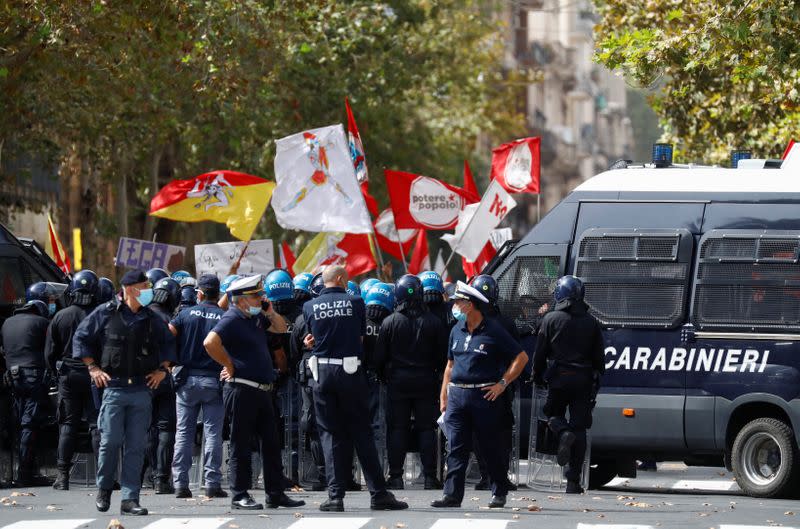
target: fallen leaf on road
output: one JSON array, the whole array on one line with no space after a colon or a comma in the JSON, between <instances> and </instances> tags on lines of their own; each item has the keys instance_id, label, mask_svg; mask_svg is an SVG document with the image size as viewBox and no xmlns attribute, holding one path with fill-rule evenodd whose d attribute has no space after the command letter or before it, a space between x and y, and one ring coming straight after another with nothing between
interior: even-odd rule
<instances>
[{"instance_id":1,"label":"fallen leaf on road","mask_svg":"<svg viewBox=\"0 0 800 529\"><path fill-rule=\"evenodd\" d=\"M622 501L630 500L634 500L635 498L631 496L617 496L617 500Z\"/></svg>"},{"instance_id":2,"label":"fallen leaf on road","mask_svg":"<svg viewBox=\"0 0 800 529\"><path fill-rule=\"evenodd\" d=\"M601 500L604 498L600 497L593 497L590 499L595 500Z\"/></svg>"},{"instance_id":3,"label":"fallen leaf on road","mask_svg":"<svg viewBox=\"0 0 800 529\"><path fill-rule=\"evenodd\" d=\"M718 475L720 476L724 476L727 474L724 472L718 472Z\"/></svg>"},{"instance_id":4,"label":"fallen leaf on road","mask_svg":"<svg viewBox=\"0 0 800 529\"><path fill-rule=\"evenodd\" d=\"M542 510L542 508L540 506L531 504L531 505L528 506L528 511L531 512L541 512Z\"/></svg>"},{"instance_id":5,"label":"fallen leaf on road","mask_svg":"<svg viewBox=\"0 0 800 529\"><path fill-rule=\"evenodd\" d=\"M516 515L512 515L512 519L520 519L520 515L514 514Z\"/></svg>"},{"instance_id":6,"label":"fallen leaf on road","mask_svg":"<svg viewBox=\"0 0 800 529\"><path fill-rule=\"evenodd\" d=\"M396 525L394 526L399 529L404 529L406 526L406 524L397 522L399 523L394 524Z\"/></svg>"},{"instance_id":7,"label":"fallen leaf on road","mask_svg":"<svg viewBox=\"0 0 800 529\"><path fill-rule=\"evenodd\" d=\"M118 519L112 519L109 523L107 527L107 529L124 529L124 527Z\"/></svg>"},{"instance_id":8,"label":"fallen leaf on road","mask_svg":"<svg viewBox=\"0 0 800 529\"><path fill-rule=\"evenodd\" d=\"M270 518L270 516L265 514L261 514L257 516L260 518Z\"/></svg>"},{"instance_id":9,"label":"fallen leaf on road","mask_svg":"<svg viewBox=\"0 0 800 529\"><path fill-rule=\"evenodd\" d=\"M593 509L585 508L581 510L585 513L589 512L593 512Z\"/></svg>"},{"instance_id":10,"label":"fallen leaf on road","mask_svg":"<svg viewBox=\"0 0 800 529\"><path fill-rule=\"evenodd\" d=\"M470 513L465 513L464 516L466 517L470 517L473 515Z\"/></svg>"},{"instance_id":11,"label":"fallen leaf on road","mask_svg":"<svg viewBox=\"0 0 800 529\"><path fill-rule=\"evenodd\" d=\"M479 501L480 498L478 497L473 497L472 496L471 501Z\"/></svg>"},{"instance_id":12,"label":"fallen leaf on road","mask_svg":"<svg viewBox=\"0 0 800 529\"><path fill-rule=\"evenodd\" d=\"M234 529L238 529L240 526L236 524L232 524L232 523L228 525L229 528Z\"/></svg>"},{"instance_id":13,"label":"fallen leaf on road","mask_svg":"<svg viewBox=\"0 0 800 529\"><path fill-rule=\"evenodd\" d=\"M512 511L517 512L521 510L519 507L516 507L512 508Z\"/></svg>"},{"instance_id":14,"label":"fallen leaf on road","mask_svg":"<svg viewBox=\"0 0 800 529\"><path fill-rule=\"evenodd\" d=\"M295 518L302 518L304 516L303 514L299 512L295 512L294 515Z\"/></svg>"},{"instance_id":15,"label":"fallen leaf on road","mask_svg":"<svg viewBox=\"0 0 800 529\"><path fill-rule=\"evenodd\" d=\"M653 506L652 505L644 502L627 502L623 505L631 507L645 508L649 508Z\"/></svg>"},{"instance_id":16,"label":"fallen leaf on road","mask_svg":"<svg viewBox=\"0 0 800 529\"><path fill-rule=\"evenodd\" d=\"M796 514L792 511L787 511L783 514L789 516L793 516Z\"/></svg>"},{"instance_id":17,"label":"fallen leaf on road","mask_svg":"<svg viewBox=\"0 0 800 529\"><path fill-rule=\"evenodd\" d=\"M702 517L706 517L709 516L709 513L698 513L698 516Z\"/></svg>"},{"instance_id":18,"label":"fallen leaf on road","mask_svg":"<svg viewBox=\"0 0 800 529\"><path fill-rule=\"evenodd\" d=\"M702 503L703 506L711 506L711 504L706 502Z\"/></svg>"},{"instance_id":19,"label":"fallen leaf on road","mask_svg":"<svg viewBox=\"0 0 800 529\"><path fill-rule=\"evenodd\" d=\"M36 495L32 492L21 492L15 491L11 493L11 497L31 496L35 496Z\"/></svg>"},{"instance_id":20,"label":"fallen leaf on road","mask_svg":"<svg viewBox=\"0 0 800 529\"><path fill-rule=\"evenodd\" d=\"M293 492L305 492L305 491L302 487L298 486L293 486L291 490Z\"/></svg>"},{"instance_id":21,"label":"fallen leaf on road","mask_svg":"<svg viewBox=\"0 0 800 529\"><path fill-rule=\"evenodd\" d=\"M605 515L603 514L599 514L598 513L597 518L605 518Z\"/></svg>"},{"instance_id":22,"label":"fallen leaf on road","mask_svg":"<svg viewBox=\"0 0 800 529\"><path fill-rule=\"evenodd\" d=\"M54 505L47 505L46 508L46 510L51 511L59 511L64 510L60 507L58 507Z\"/></svg>"},{"instance_id":23,"label":"fallen leaf on road","mask_svg":"<svg viewBox=\"0 0 800 529\"><path fill-rule=\"evenodd\" d=\"M551 500L560 500L563 498L560 496L548 496L547 498Z\"/></svg>"}]
</instances>

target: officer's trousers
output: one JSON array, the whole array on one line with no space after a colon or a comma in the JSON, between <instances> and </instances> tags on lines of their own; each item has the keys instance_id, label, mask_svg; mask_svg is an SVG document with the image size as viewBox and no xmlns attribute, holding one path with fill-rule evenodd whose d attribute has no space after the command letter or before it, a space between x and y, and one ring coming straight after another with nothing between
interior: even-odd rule
<instances>
[{"instance_id":1,"label":"officer's trousers","mask_svg":"<svg viewBox=\"0 0 800 529\"><path fill-rule=\"evenodd\" d=\"M197 422L200 411L202 410L204 445L204 468L205 486L212 488L219 487L221 483L221 470L223 455L222 431L224 416L224 409L219 381L216 377L190 375L184 384L176 390L176 402L177 424L174 457L172 463L172 470L174 486L179 489L189 489L189 471L191 467Z\"/></svg>"},{"instance_id":2,"label":"officer's trousers","mask_svg":"<svg viewBox=\"0 0 800 529\"><path fill-rule=\"evenodd\" d=\"M230 457L229 461L232 497L234 502L244 497L252 487L252 443L254 436L258 439L263 470L264 484L268 496L277 496L283 492L283 484L279 442L277 432L272 393L244 385L227 383L223 391L224 407L230 423Z\"/></svg>"},{"instance_id":3,"label":"officer's trousers","mask_svg":"<svg viewBox=\"0 0 800 529\"><path fill-rule=\"evenodd\" d=\"M361 367L353 374L347 374L341 366L327 364L319 366L319 380L313 383L316 416L325 458L327 478L330 498L344 498L347 484L351 476L352 462L352 448L355 448L369 491L373 497L384 494L386 489L383 473L376 449L369 406L368 382L364 371Z\"/></svg>"},{"instance_id":4,"label":"officer's trousers","mask_svg":"<svg viewBox=\"0 0 800 529\"><path fill-rule=\"evenodd\" d=\"M483 447L500 447L503 421L503 404L499 399L492 402L484 398L485 392L480 388L468 389L449 385L445 421L446 434L448 438L449 450L447 461L447 474L443 493L459 501L463 501L465 482L465 477L474 433ZM507 493L507 467L502 450L487 450L485 454L493 495L504 497Z\"/></svg>"},{"instance_id":5,"label":"officer's trousers","mask_svg":"<svg viewBox=\"0 0 800 529\"><path fill-rule=\"evenodd\" d=\"M60 471L66 473L70 470L80 430L86 422L91 437L92 447L96 457L99 451L100 436L97 427L98 411L95 404L91 388L91 380L86 367L77 367L64 366L59 377L58 386L58 405L57 416L59 427L59 439L57 455L57 466Z\"/></svg>"},{"instance_id":6,"label":"officer's trousers","mask_svg":"<svg viewBox=\"0 0 800 529\"><path fill-rule=\"evenodd\" d=\"M32 474L36 472L34 468L37 437L47 417L47 387L43 384L44 371L39 369L20 368L18 376L13 379L13 390L15 411L19 427L19 479L23 481L30 478Z\"/></svg>"},{"instance_id":7,"label":"officer's trousers","mask_svg":"<svg viewBox=\"0 0 800 529\"><path fill-rule=\"evenodd\" d=\"M592 416L591 401L592 382L591 375L588 371L583 372L579 371L558 369L554 377L549 382L548 397L542 410L549 419L550 429L558 436L568 430L573 432L576 438L571 450L569 463L565 472L566 478L570 481L580 481L582 468L584 461L587 441L586 436L586 430L591 427ZM571 419L566 420L567 408Z\"/></svg>"},{"instance_id":8,"label":"officer's trousers","mask_svg":"<svg viewBox=\"0 0 800 529\"><path fill-rule=\"evenodd\" d=\"M500 449L503 451L503 455L506 462L506 468L510 467L511 452L513 445L513 428L515 420L513 413L513 405L514 391L512 387L508 387L504 392L497 400L503 402L503 418ZM484 447L478 441L476 436L473 435L474 451L480 470L481 478L488 478L489 474ZM497 450L499 447L485 447L489 450Z\"/></svg>"},{"instance_id":9,"label":"officer's trousers","mask_svg":"<svg viewBox=\"0 0 800 529\"><path fill-rule=\"evenodd\" d=\"M324 454L316 421L316 415L314 401L313 389L311 385L312 381L310 379L309 382L302 385L302 411L300 421L300 427L308 442L310 451L314 464L317 468L319 480L323 482L327 482Z\"/></svg>"},{"instance_id":10,"label":"officer's trousers","mask_svg":"<svg viewBox=\"0 0 800 529\"><path fill-rule=\"evenodd\" d=\"M147 452L148 463L153 482L169 480L174 450L176 426L176 396L169 375L153 393L152 421L148 435Z\"/></svg>"},{"instance_id":11,"label":"officer's trousers","mask_svg":"<svg viewBox=\"0 0 800 529\"><path fill-rule=\"evenodd\" d=\"M98 420L98 428L100 432L100 447L98 457L97 483L99 489L112 490L114 485L120 451L123 450L122 459L122 469L120 477L122 500L138 500L141 487L141 472L152 410L152 399L150 390L143 386L119 388L104 388Z\"/></svg>"},{"instance_id":12,"label":"officer's trousers","mask_svg":"<svg viewBox=\"0 0 800 529\"><path fill-rule=\"evenodd\" d=\"M425 477L430 478L436 478L436 452L435 429L438 416L437 401L437 396L431 393L425 394L408 394L399 389L390 385L388 389L389 408L387 414L388 432L387 443L390 477L401 477L411 435L411 418L413 413L415 420L415 428L418 438L420 457Z\"/></svg>"}]
</instances>

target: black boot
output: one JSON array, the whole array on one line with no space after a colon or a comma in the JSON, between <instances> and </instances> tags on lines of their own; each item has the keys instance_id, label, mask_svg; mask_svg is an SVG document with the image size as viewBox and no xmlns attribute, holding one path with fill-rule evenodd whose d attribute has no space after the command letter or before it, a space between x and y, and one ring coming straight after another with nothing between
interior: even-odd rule
<instances>
[{"instance_id":1,"label":"black boot","mask_svg":"<svg viewBox=\"0 0 800 529\"><path fill-rule=\"evenodd\" d=\"M489 508L501 508L505 506L506 504L506 496L493 496L489 504L488 505Z\"/></svg>"},{"instance_id":2,"label":"black boot","mask_svg":"<svg viewBox=\"0 0 800 529\"><path fill-rule=\"evenodd\" d=\"M486 491L491 489L491 485L488 477L482 476L481 477L481 478L474 488L477 491Z\"/></svg>"},{"instance_id":3,"label":"black boot","mask_svg":"<svg viewBox=\"0 0 800 529\"><path fill-rule=\"evenodd\" d=\"M168 479L163 478L159 478L155 484L155 494L161 494L159 495L168 494L174 494L175 490L174 486L170 483Z\"/></svg>"},{"instance_id":4,"label":"black boot","mask_svg":"<svg viewBox=\"0 0 800 529\"><path fill-rule=\"evenodd\" d=\"M69 490L69 470L58 470L58 475L52 487L56 490L60 490L65 491Z\"/></svg>"},{"instance_id":5,"label":"black boot","mask_svg":"<svg viewBox=\"0 0 800 529\"><path fill-rule=\"evenodd\" d=\"M432 501L431 506L435 508L461 508L461 502L452 497L447 495L443 495L442 499Z\"/></svg>"},{"instance_id":6,"label":"black boot","mask_svg":"<svg viewBox=\"0 0 800 529\"><path fill-rule=\"evenodd\" d=\"M140 506L138 500L123 500L121 503L121 507L120 512L124 515L130 515L141 516L148 515L148 510Z\"/></svg>"},{"instance_id":7,"label":"black boot","mask_svg":"<svg viewBox=\"0 0 800 529\"><path fill-rule=\"evenodd\" d=\"M426 476L424 479L424 490L441 490L443 487L441 482L434 476Z\"/></svg>"},{"instance_id":8,"label":"black boot","mask_svg":"<svg viewBox=\"0 0 800 529\"><path fill-rule=\"evenodd\" d=\"M269 495L267 499L267 508L274 508L283 507L294 508L299 507L305 505L305 501L301 500L293 500L286 495L283 491L282 493L274 495Z\"/></svg>"},{"instance_id":9,"label":"black boot","mask_svg":"<svg viewBox=\"0 0 800 529\"><path fill-rule=\"evenodd\" d=\"M232 509L247 510L263 510L263 505L255 501L249 494L245 494L245 495L237 499L232 500L231 507Z\"/></svg>"},{"instance_id":10,"label":"black boot","mask_svg":"<svg viewBox=\"0 0 800 529\"><path fill-rule=\"evenodd\" d=\"M312 491L322 491L327 490L327 484L325 480L319 480L312 483L311 488Z\"/></svg>"},{"instance_id":11,"label":"black boot","mask_svg":"<svg viewBox=\"0 0 800 529\"><path fill-rule=\"evenodd\" d=\"M566 492L568 494L581 494L585 491L577 481L567 481Z\"/></svg>"},{"instance_id":12,"label":"black boot","mask_svg":"<svg viewBox=\"0 0 800 529\"><path fill-rule=\"evenodd\" d=\"M192 493L190 489L186 488L177 488L175 494L176 498L179 499L185 499L192 498Z\"/></svg>"},{"instance_id":13,"label":"black boot","mask_svg":"<svg viewBox=\"0 0 800 529\"><path fill-rule=\"evenodd\" d=\"M386 488L389 490L404 490L404 479L400 476L390 476L386 483Z\"/></svg>"},{"instance_id":14,"label":"black boot","mask_svg":"<svg viewBox=\"0 0 800 529\"><path fill-rule=\"evenodd\" d=\"M109 510L110 506L110 500L112 491L107 489L99 489L96 496L96 507L99 512L105 512Z\"/></svg>"},{"instance_id":15,"label":"black boot","mask_svg":"<svg viewBox=\"0 0 800 529\"><path fill-rule=\"evenodd\" d=\"M344 512L343 500L340 498L330 498L322 503L319 508L320 511L329 512Z\"/></svg>"},{"instance_id":16,"label":"black boot","mask_svg":"<svg viewBox=\"0 0 800 529\"><path fill-rule=\"evenodd\" d=\"M408 503L397 500L391 492L386 491L386 492L377 495L371 499L370 506L370 510L402 510L408 508Z\"/></svg>"},{"instance_id":17,"label":"black boot","mask_svg":"<svg viewBox=\"0 0 800 529\"><path fill-rule=\"evenodd\" d=\"M205 493L206 497L213 498L227 498L228 494L218 485L206 488Z\"/></svg>"}]
</instances>

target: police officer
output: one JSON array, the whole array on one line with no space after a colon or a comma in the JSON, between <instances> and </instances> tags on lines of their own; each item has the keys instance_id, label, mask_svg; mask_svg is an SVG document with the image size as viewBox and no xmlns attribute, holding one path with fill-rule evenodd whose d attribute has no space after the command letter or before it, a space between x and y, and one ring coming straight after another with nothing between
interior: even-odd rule
<instances>
[{"instance_id":1,"label":"police officer","mask_svg":"<svg viewBox=\"0 0 800 529\"><path fill-rule=\"evenodd\" d=\"M224 409L219 378L220 367L206 352L203 342L208 334L220 320L225 311L218 306L220 283L216 275L203 275L198 279L197 305L182 310L169 324L170 331L177 337L177 365L171 369L176 392L177 428L172 473L177 498L191 498L192 494L189 488L189 471L191 467L197 421L200 411L203 419L205 496L215 498L223 498L229 495L221 488L223 451L222 431L224 418Z\"/></svg>"},{"instance_id":2,"label":"police officer","mask_svg":"<svg viewBox=\"0 0 800 529\"><path fill-rule=\"evenodd\" d=\"M164 269L160 268L153 268L146 271L146 276L149 281L151 285L155 286L159 281L165 278L169 278L171 276Z\"/></svg>"},{"instance_id":3,"label":"police officer","mask_svg":"<svg viewBox=\"0 0 800 529\"><path fill-rule=\"evenodd\" d=\"M97 299L96 301L98 305L109 302L114 298L115 294L115 288L113 282L109 279L105 277L100 277L98 285Z\"/></svg>"},{"instance_id":4,"label":"police officer","mask_svg":"<svg viewBox=\"0 0 800 529\"><path fill-rule=\"evenodd\" d=\"M452 303L445 298L445 290L442 278L436 271L424 271L418 275L423 287L423 299L428 308L445 326L448 332L452 329L456 322L452 314Z\"/></svg>"},{"instance_id":5,"label":"police officer","mask_svg":"<svg viewBox=\"0 0 800 529\"><path fill-rule=\"evenodd\" d=\"M494 320L483 316L489 301L479 290L459 281L455 289L453 313L458 322L451 331L448 350L448 359L440 395L440 410L445 413L445 422L450 448L447 463L448 471L442 499L432 502L432 507L459 507L463 499L465 477L473 432L477 434L479 442L486 447L499 446L502 426L503 404L498 399L523 370L528 359L521 346ZM493 494L489 507L503 507L506 502L506 480L507 468L501 450L488 450L486 454Z\"/></svg>"},{"instance_id":6,"label":"police officer","mask_svg":"<svg viewBox=\"0 0 800 529\"><path fill-rule=\"evenodd\" d=\"M173 279L178 283L180 287L186 286L188 283L195 287L196 282L191 273L185 270L179 270L171 273L171 278Z\"/></svg>"},{"instance_id":7,"label":"police officer","mask_svg":"<svg viewBox=\"0 0 800 529\"><path fill-rule=\"evenodd\" d=\"M229 301L228 297L227 292L228 287L235 281L241 277L239 275L233 274L234 275L229 275L224 278L221 283L220 288L221 295L219 300L218 305L225 310L227 310L229 306Z\"/></svg>"},{"instance_id":8,"label":"police officer","mask_svg":"<svg viewBox=\"0 0 800 529\"><path fill-rule=\"evenodd\" d=\"M175 492L170 475L175 442L176 422L176 396L170 376L153 391L152 419L148 435L147 456L146 462L149 467L156 494L171 494ZM178 282L170 277L164 277L154 284L153 293L154 297L152 303L149 307L162 321L167 326L171 320L179 303L180 289ZM175 348L174 343L171 348Z\"/></svg>"},{"instance_id":9,"label":"police officer","mask_svg":"<svg viewBox=\"0 0 800 529\"><path fill-rule=\"evenodd\" d=\"M48 315L55 309L55 290L47 283L35 283L29 287L26 293L27 304L15 310L13 315L4 322L0 331L0 346L2 346L6 368L6 381L12 390L19 434L19 457L17 471L17 486L39 486L48 485L52 482L39 476L35 456L37 440L47 416L47 394L48 388L45 380L46 364L44 355L47 329L49 325Z\"/></svg>"},{"instance_id":10,"label":"police officer","mask_svg":"<svg viewBox=\"0 0 800 529\"><path fill-rule=\"evenodd\" d=\"M98 420L98 427L101 435L98 459L96 508L101 512L108 511L120 450L124 450L120 480L122 491L121 514L145 515L149 512L138 504L144 455L152 410L151 390L156 389L169 376L168 368L175 360L174 339L160 317L148 308L153 298L153 291L145 273L140 270L126 272L122 279L123 296L98 307L79 324L73 339L73 357L81 359L88 368L92 383L98 388L104 388Z\"/></svg>"},{"instance_id":11,"label":"police officer","mask_svg":"<svg viewBox=\"0 0 800 529\"><path fill-rule=\"evenodd\" d=\"M411 430L411 417L414 416L426 490L441 489L441 484L436 477L436 454L435 431L438 414L437 403L437 392L439 388L439 374L443 371L447 348L448 332L441 320L425 309L422 283L416 275L405 275L398 280L394 289L397 306L394 313L385 319L381 326L376 349L376 361L381 372L385 373L388 391L388 408L387 412L389 476L388 487L395 489L403 489L403 468Z\"/></svg>"},{"instance_id":12,"label":"police officer","mask_svg":"<svg viewBox=\"0 0 800 529\"><path fill-rule=\"evenodd\" d=\"M179 311L189 307L195 306L197 303L197 281L192 276L187 278L183 278L182 282L179 282L180 287L180 299L178 309Z\"/></svg>"},{"instance_id":13,"label":"police officer","mask_svg":"<svg viewBox=\"0 0 800 529\"><path fill-rule=\"evenodd\" d=\"M268 312L261 307L265 296L261 276L240 277L230 284L227 291L230 307L203 342L210 357L224 367L223 378L227 380L223 395L225 410L230 422L230 444L231 456L229 461L231 477L232 509L263 510L263 505L256 502L248 492L252 485L251 458L251 443L254 436L259 437L265 487L267 494L267 506L271 508L302 506L304 502L290 499L283 491L280 455L272 396L275 375L265 332L270 328L276 332L286 332L285 321L268 305Z\"/></svg>"},{"instance_id":14,"label":"police officer","mask_svg":"<svg viewBox=\"0 0 800 529\"><path fill-rule=\"evenodd\" d=\"M310 285L314 275L309 273L299 273L293 279L293 283L294 287L293 294L295 302L299 310L300 314L302 314L302 307L305 302L311 299Z\"/></svg>"},{"instance_id":15,"label":"police officer","mask_svg":"<svg viewBox=\"0 0 800 529\"><path fill-rule=\"evenodd\" d=\"M555 309L545 315L540 325L533 365L533 375L537 385L548 384L548 396L543 411L549 418L549 427L559 438L557 457L559 465L568 465L565 474L568 479L566 493L583 493L580 480L586 448L586 430L592 426L592 402L596 394L599 377L604 371L604 345L601 326L588 311L588 307L584 301L584 286L578 278L567 275L558 280L554 291ZM569 408L569 422L564 418Z\"/></svg>"},{"instance_id":16,"label":"police officer","mask_svg":"<svg viewBox=\"0 0 800 529\"><path fill-rule=\"evenodd\" d=\"M377 454L369 416L367 380L362 365L362 341L366 331L365 307L362 299L347 294L348 276L343 266L330 266L321 274L325 286L318 298L304 304L304 317L311 335L309 342L313 342L313 354L308 361L314 380L313 388L316 417L324 452L329 489L329 499L320 506L321 511L344 511L343 500L352 464L352 449L347 440L354 445L371 494L371 510L395 510L408 508L407 504L399 501L387 490Z\"/></svg>"},{"instance_id":17,"label":"police officer","mask_svg":"<svg viewBox=\"0 0 800 529\"><path fill-rule=\"evenodd\" d=\"M99 447L99 432L97 428L97 411L91 391L91 380L86 366L78 359L73 358L73 337L80 323L95 308L99 287L99 279L92 270L81 270L74 275L69 286L71 305L56 313L48 328L45 352L48 368L58 376L58 405L57 416L59 427L59 438L57 456L57 464L58 476L52 487L57 490L69 490L69 476L80 427L84 418L88 424L94 452L97 454Z\"/></svg>"},{"instance_id":18,"label":"police officer","mask_svg":"<svg viewBox=\"0 0 800 529\"><path fill-rule=\"evenodd\" d=\"M380 282L380 280L376 278L368 278L364 280L359 284L359 288L364 298L371 288L371 287Z\"/></svg>"}]
</instances>

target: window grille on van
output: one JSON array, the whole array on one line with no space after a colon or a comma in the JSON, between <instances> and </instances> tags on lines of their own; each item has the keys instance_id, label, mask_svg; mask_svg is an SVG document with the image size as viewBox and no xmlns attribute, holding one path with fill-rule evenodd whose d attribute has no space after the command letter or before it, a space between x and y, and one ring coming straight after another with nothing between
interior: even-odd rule
<instances>
[{"instance_id":1,"label":"window grille on van","mask_svg":"<svg viewBox=\"0 0 800 529\"><path fill-rule=\"evenodd\" d=\"M583 280L586 290L585 299L593 315L604 325L623 327L667 328L676 326L683 322L686 307L692 244L691 235L685 230L672 230L662 233L660 229L653 233L636 231L607 233L601 229L591 229L585 232L580 240L574 273Z\"/></svg>"},{"instance_id":2,"label":"window grille on van","mask_svg":"<svg viewBox=\"0 0 800 529\"><path fill-rule=\"evenodd\" d=\"M545 311L540 314L539 309L552 303L552 293L556 282L559 276L560 264L560 256L524 256L515 258L514 263L501 273L497 279L499 291L498 306L503 314L513 319L519 324L535 327Z\"/></svg>"},{"instance_id":3,"label":"window grille on van","mask_svg":"<svg viewBox=\"0 0 800 529\"><path fill-rule=\"evenodd\" d=\"M748 230L720 230L711 232L704 237L701 243L696 272L696 284L693 302L693 323L700 329L732 329L772 331L800 331L800 232L768 232Z\"/></svg>"}]
</instances>

